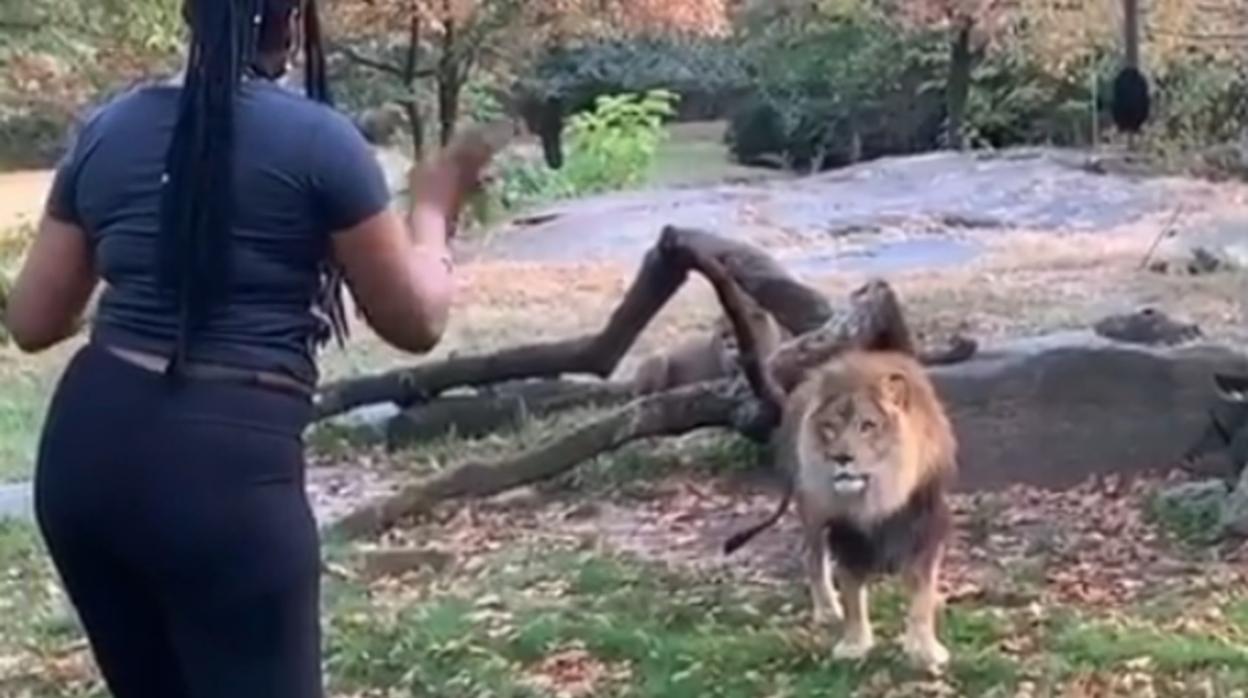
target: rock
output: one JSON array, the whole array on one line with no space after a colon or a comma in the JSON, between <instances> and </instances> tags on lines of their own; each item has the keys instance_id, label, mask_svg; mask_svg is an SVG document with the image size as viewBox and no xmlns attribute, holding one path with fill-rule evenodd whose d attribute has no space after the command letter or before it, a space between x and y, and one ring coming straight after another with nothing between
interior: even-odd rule
<instances>
[{"instance_id":1,"label":"rock","mask_svg":"<svg viewBox=\"0 0 1248 698\"><path fill-rule=\"evenodd\" d=\"M1198 275L1226 271L1240 271L1248 269L1248 216L1242 215L1214 219L1168 236L1158 247L1148 268L1154 271L1178 275Z\"/></svg>"},{"instance_id":2,"label":"rock","mask_svg":"<svg viewBox=\"0 0 1248 698\"><path fill-rule=\"evenodd\" d=\"M400 413L399 408L389 402L380 404L363 406L345 414L334 417L328 423L370 443L380 443L385 441L390 422Z\"/></svg>"},{"instance_id":3,"label":"rock","mask_svg":"<svg viewBox=\"0 0 1248 698\"><path fill-rule=\"evenodd\" d=\"M1197 324L1184 323L1173 320L1164 313L1153 308L1144 308L1136 312L1109 316L1095 323L1093 328L1098 335L1110 339L1123 342L1148 345L1176 345L1203 337L1203 333Z\"/></svg>"},{"instance_id":4,"label":"rock","mask_svg":"<svg viewBox=\"0 0 1248 698\"><path fill-rule=\"evenodd\" d=\"M930 368L934 383L947 404L960 442L960 489L999 489L1017 483L1049 487L1069 487L1093 475L1143 473L1173 468L1208 425L1208 407L1216 401L1213 373L1248 370L1248 356L1203 342L1168 348L1117 343L1087 331L1059 333L985 348L965 363Z\"/></svg>"}]
</instances>

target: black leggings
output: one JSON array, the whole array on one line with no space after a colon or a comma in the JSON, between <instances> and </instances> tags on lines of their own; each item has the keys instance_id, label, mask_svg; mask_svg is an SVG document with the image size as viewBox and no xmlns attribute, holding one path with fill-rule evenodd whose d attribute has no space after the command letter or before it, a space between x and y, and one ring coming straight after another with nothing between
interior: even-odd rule
<instances>
[{"instance_id":1,"label":"black leggings","mask_svg":"<svg viewBox=\"0 0 1248 698\"><path fill-rule=\"evenodd\" d=\"M163 376L132 365L99 348L88 345L73 358L54 396L40 447L36 480L37 519L59 574L87 632L96 659L114 698L321 698L318 533L305 495L302 433L312 410L306 399L261 388L194 381L172 386Z\"/></svg>"}]
</instances>

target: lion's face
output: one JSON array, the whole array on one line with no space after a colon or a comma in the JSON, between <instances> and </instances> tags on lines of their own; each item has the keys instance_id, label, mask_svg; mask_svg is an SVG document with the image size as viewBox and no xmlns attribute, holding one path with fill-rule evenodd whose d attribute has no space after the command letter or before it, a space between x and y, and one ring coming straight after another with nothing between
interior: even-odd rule
<instances>
[{"instance_id":1,"label":"lion's face","mask_svg":"<svg viewBox=\"0 0 1248 698\"><path fill-rule=\"evenodd\" d=\"M919 480L921 468L910 405L913 389L905 375L894 373L867 375L856 372L837 381L841 388L827 393L828 398L809 413L801 438L800 455L803 485L820 494L826 505L854 516L870 518L893 511L902 505Z\"/></svg>"},{"instance_id":2,"label":"lion's face","mask_svg":"<svg viewBox=\"0 0 1248 698\"><path fill-rule=\"evenodd\" d=\"M846 497L862 496L872 484L891 479L892 474L903 466L897 411L872 391L861 391L833 399L811 416L809 425L810 451L816 471L824 475L833 492Z\"/></svg>"}]
</instances>

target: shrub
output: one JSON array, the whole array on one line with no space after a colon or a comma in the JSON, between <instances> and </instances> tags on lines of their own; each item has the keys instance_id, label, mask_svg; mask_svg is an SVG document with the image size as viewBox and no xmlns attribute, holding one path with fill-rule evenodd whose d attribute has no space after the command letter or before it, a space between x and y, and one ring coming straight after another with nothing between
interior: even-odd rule
<instances>
[{"instance_id":1,"label":"shrub","mask_svg":"<svg viewBox=\"0 0 1248 698\"><path fill-rule=\"evenodd\" d=\"M594 110L577 114L569 122L570 155L566 164L565 176L576 193L587 193L613 190L641 184L650 171L659 147L666 138L664 120L674 115L677 98L674 93L664 90L654 90L641 95L599 96Z\"/></svg>"},{"instance_id":2,"label":"shrub","mask_svg":"<svg viewBox=\"0 0 1248 698\"><path fill-rule=\"evenodd\" d=\"M752 164L765 155L778 156L794 167L818 169L876 156L924 149L934 146L943 116L942 92L932 89L939 74L942 47L935 34L904 33L885 17L862 9L837 12L814 9L779 14L766 8L745 14L739 33L741 51L753 84L752 96L733 114L727 139L735 159Z\"/></svg>"},{"instance_id":3,"label":"shrub","mask_svg":"<svg viewBox=\"0 0 1248 698\"><path fill-rule=\"evenodd\" d=\"M473 200L469 216L476 225L490 224L503 211L519 211L551 201L633 187L645 182L655 161L658 149L666 137L665 120L673 115L677 98L672 92L657 90L642 94L628 94L599 97L594 110L576 115L569 125L569 154L561 170L550 169L543 162L514 154L505 154L498 158L494 167L494 183L486 197Z\"/></svg>"}]
</instances>

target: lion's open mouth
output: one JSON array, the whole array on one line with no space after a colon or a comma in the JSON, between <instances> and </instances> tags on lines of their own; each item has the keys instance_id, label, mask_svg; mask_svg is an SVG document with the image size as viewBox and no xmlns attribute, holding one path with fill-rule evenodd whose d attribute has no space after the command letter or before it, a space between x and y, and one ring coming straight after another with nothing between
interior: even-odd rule
<instances>
[{"instance_id":1,"label":"lion's open mouth","mask_svg":"<svg viewBox=\"0 0 1248 698\"><path fill-rule=\"evenodd\" d=\"M838 494L847 495L859 494L867 488L868 476L863 474L847 473L837 473L833 479L833 488Z\"/></svg>"}]
</instances>

